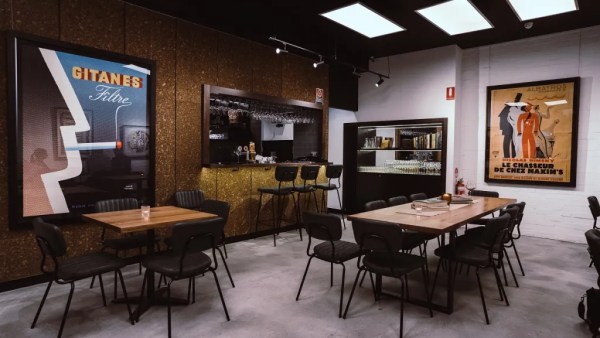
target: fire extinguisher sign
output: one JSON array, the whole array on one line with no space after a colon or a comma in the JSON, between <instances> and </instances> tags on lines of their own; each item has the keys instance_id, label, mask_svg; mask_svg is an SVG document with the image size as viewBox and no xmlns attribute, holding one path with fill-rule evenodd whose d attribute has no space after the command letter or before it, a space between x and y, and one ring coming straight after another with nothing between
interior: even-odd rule
<instances>
[{"instance_id":1,"label":"fire extinguisher sign","mask_svg":"<svg viewBox=\"0 0 600 338\"><path fill-rule=\"evenodd\" d=\"M455 87L447 87L446 90L446 100L454 100L456 92Z\"/></svg>"}]
</instances>

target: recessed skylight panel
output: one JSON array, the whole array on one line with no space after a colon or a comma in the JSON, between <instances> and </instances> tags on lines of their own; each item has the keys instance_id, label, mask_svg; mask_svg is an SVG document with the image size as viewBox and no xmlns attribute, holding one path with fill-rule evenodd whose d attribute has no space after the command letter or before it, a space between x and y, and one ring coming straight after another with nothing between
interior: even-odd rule
<instances>
[{"instance_id":1,"label":"recessed skylight panel","mask_svg":"<svg viewBox=\"0 0 600 338\"><path fill-rule=\"evenodd\" d=\"M450 35L455 35L492 28L493 27L485 17L467 0L453 0L418 10L416 11L432 23Z\"/></svg>"},{"instance_id":2,"label":"recessed skylight panel","mask_svg":"<svg viewBox=\"0 0 600 338\"><path fill-rule=\"evenodd\" d=\"M321 14L323 16L370 38L372 38L398 32L405 30L405 29L359 3L354 4Z\"/></svg>"},{"instance_id":3,"label":"recessed skylight panel","mask_svg":"<svg viewBox=\"0 0 600 338\"><path fill-rule=\"evenodd\" d=\"M578 8L576 0L507 0L521 21L554 15L577 10Z\"/></svg>"}]
</instances>

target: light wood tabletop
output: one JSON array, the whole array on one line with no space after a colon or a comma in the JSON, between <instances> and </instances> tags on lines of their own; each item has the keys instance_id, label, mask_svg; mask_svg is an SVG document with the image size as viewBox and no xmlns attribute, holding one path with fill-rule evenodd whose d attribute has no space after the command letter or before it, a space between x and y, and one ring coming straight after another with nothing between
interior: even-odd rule
<instances>
[{"instance_id":1,"label":"light wood tabletop","mask_svg":"<svg viewBox=\"0 0 600 338\"><path fill-rule=\"evenodd\" d=\"M199 211L181 208L173 206L164 206L160 207L155 207L150 209L150 216L147 220L142 217L140 209L136 209L108 212L85 214L81 215L83 219L92 223L99 224L120 233L128 233L149 230L166 227L170 227L179 222L209 219L219 217L216 215Z\"/></svg>"},{"instance_id":2,"label":"light wood tabletop","mask_svg":"<svg viewBox=\"0 0 600 338\"><path fill-rule=\"evenodd\" d=\"M452 208L447 212L434 216L425 216L408 214L402 210L408 207L406 204L350 215L347 218L351 220L373 220L387 222L396 224L406 229L435 234L440 234L452 231L473 220L483 217L512 203L516 203L516 199L506 198L496 198L472 196L474 203L454 209Z\"/></svg>"}]
</instances>

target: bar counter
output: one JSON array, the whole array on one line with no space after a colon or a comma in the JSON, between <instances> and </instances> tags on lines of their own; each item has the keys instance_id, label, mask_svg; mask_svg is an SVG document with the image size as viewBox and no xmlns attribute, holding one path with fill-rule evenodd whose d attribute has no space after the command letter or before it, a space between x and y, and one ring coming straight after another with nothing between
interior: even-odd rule
<instances>
[{"instance_id":1,"label":"bar counter","mask_svg":"<svg viewBox=\"0 0 600 338\"><path fill-rule=\"evenodd\" d=\"M200 189L203 190L207 199L216 199L228 202L230 206L230 215L225 228L226 237L237 237L241 239L269 234L272 227L260 223L257 234L255 230L256 218L258 211L259 194L257 188L277 186L278 182L275 179L275 167L282 165L294 165L300 167L304 165L321 165L317 183L326 183L325 170L326 164L313 162L284 162L268 164L249 163L231 164L207 164L201 169L198 180ZM263 194L263 206L260 212L261 220L270 219L272 214L271 196ZM284 218L294 219L293 206L290 199L285 208ZM306 210L306 199L309 194L303 194L301 198L301 211ZM299 169L295 182L296 187L303 184ZM321 191L317 191L317 205L321 205ZM308 210L315 211L315 204L311 199ZM291 223L283 221L282 226L291 225Z\"/></svg>"}]
</instances>

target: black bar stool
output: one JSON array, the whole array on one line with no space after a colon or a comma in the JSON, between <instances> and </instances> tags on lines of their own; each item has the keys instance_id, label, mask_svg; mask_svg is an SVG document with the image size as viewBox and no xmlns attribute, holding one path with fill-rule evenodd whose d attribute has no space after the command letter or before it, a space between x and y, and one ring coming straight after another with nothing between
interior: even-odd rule
<instances>
[{"instance_id":1,"label":"black bar stool","mask_svg":"<svg viewBox=\"0 0 600 338\"><path fill-rule=\"evenodd\" d=\"M327 201L325 197L325 192L334 190L336 191L340 207L344 229L346 228L344 217L344 207L343 207L339 192L339 188L341 187L341 183L340 178L342 173L343 167L342 165L328 165L325 172L328 182L323 184L316 184L314 188L322 190L322 198L321 213L323 210L327 211ZM337 179L337 185L331 181L334 179Z\"/></svg>"},{"instance_id":2,"label":"black bar stool","mask_svg":"<svg viewBox=\"0 0 600 338\"><path fill-rule=\"evenodd\" d=\"M300 170L300 176L304 183L300 186L295 186L293 190L298 193L298 198L297 200L298 206L297 210L299 215L302 215L300 204L301 196L304 194L308 194L308 199L305 198L306 202L306 206L305 207L308 212L311 197L311 193L314 198L315 209L318 213L319 209L317 202L315 185L317 184L317 178L319 173L320 167L319 165L303 165Z\"/></svg>"},{"instance_id":3,"label":"black bar stool","mask_svg":"<svg viewBox=\"0 0 600 338\"><path fill-rule=\"evenodd\" d=\"M284 210L285 203L288 197L292 196L296 221L297 225L299 217L293 192L294 192L295 185L294 181L297 175L298 167L294 166L285 166L277 166L275 172L275 178L279 185L275 187L262 187L258 189L259 193L259 202L255 230L257 233L259 223L269 224L265 222L260 222L260 211L262 207L262 200L263 194L268 194L273 195L271 200L272 204L272 224L275 231L273 233L274 246L276 246L276 235L281 226ZM275 196L277 196L277 210L275 206ZM299 228L300 237L302 241L302 233L301 228ZM281 185L289 182L293 185Z\"/></svg>"}]
</instances>

